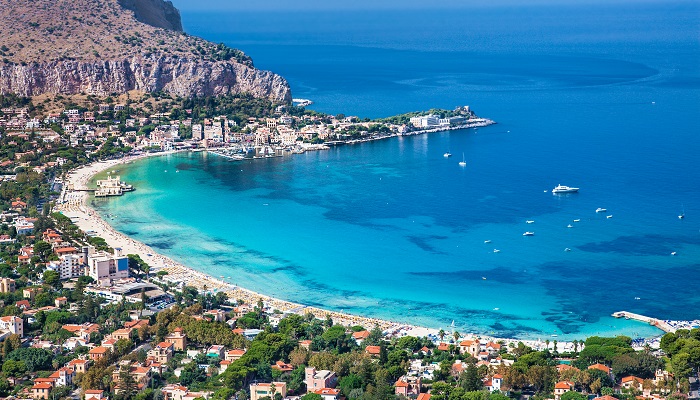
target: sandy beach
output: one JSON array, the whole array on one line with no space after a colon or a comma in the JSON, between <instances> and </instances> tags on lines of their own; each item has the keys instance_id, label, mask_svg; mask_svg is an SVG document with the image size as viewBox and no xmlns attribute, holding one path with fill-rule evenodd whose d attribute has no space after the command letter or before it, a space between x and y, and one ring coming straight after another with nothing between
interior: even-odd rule
<instances>
[{"instance_id":1,"label":"sandy beach","mask_svg":"<svg viewBox=\"0 0 700 400\"><path fill-rule=\"evenodd\" d=\"M64 189L54 210L72 218L77 226L86 232L92 231L98 236L103 238L113 248L121 248L123 254L137 254L150 265L152 272L167 271L163 279L177 285L191 286L203 291L228 293L229 299L242 300L249 304L255 304L261 298L267 307L287 313L305 314L310 313L319 318L324 320L329 314L335 323L347 326L361 325L367 329L377 326L391 337L409 336L437 338L438 329L422 327L373 318L359 316L307 306L271 297L228 283L209 275L192 269L156 252L152 248L117 231L99 216L97 212L88 206L89 192L73 190L87 189L89 180L101 171L109 170L118 165L132 162L137 159L153 155L160 156L168 153L152 154L126 157L121 159L92 163L71 172L64 183ZM511 343L522 342L536 349L542 349L546 346L542 340L521 340L509 338L495 338L484 335L468 335L461 338L500 341ZM560 352L573 350L573 343L561 341L557 346ZM447 332L446 339L451 338L451 332Z\"/></svg>"}]
</instances>

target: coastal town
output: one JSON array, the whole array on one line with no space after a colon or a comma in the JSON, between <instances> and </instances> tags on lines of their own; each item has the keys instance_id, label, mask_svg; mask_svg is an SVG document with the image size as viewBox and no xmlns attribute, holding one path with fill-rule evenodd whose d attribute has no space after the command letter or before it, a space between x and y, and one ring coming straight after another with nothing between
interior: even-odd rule
<instances>
[{"instance_id":1,"label":"coastal town","mask_svg":"<svg viewBox=\"0 0 700 400\"><path fill-rule=\"evenodd\" d=\"M2 182L0 190L3 223L0 229L0 279L2 359L0 398L162 400L166 399L335 400L339 399L498 400L525 398L565 400L697 399L700 364L700 330L697 323L644 319L669 333L651 340L593 337L572 343L549 340L532 341L461 334L455 330L430 329L303 306L255 293L183 266L111 228L86 204L91 195L119 195L134 189L114 176L101 181L97 189L87 187L93 175L137 158L177 151L208 151L233 159L273 157L393 136L488 125L493 122L476 117L468 107L409 114L376 121L362 121L355 117L329 116L289 106L269 106L262 116L217 113L218 109L180 108L149 114L133 105L97 101L44 114L28 99L4 96L0 117ZM641 319L646 317L623 312L618 317Z\"/></svg>"}]
</instances>

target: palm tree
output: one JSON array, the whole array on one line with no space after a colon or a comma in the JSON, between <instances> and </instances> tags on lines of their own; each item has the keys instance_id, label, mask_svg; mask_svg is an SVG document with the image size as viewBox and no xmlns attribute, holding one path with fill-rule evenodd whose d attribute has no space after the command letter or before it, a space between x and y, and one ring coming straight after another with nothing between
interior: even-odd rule
<instances>
[{"instance_id":1,"label":"palm tree","mask_svg":"<svg viewBox=\"0 0 700 400\"><path fill-rule=\"evenodd\" d=\"M548 339L545 340L546 348L549 349L550 340Z\"/></svg>"},{"instance_id":2,"label":"palm tree","mask_svg":"<svg viewBox=\"0 0 700 400\"><path fill-rule=\"evenodd\" d=\"M442 340L443 342L444 336L445 338L446 333L443 329L440 329L439 333L438 331L438 336L441 342Z\"/></svg>"},{"instance_id":3,"label":"palm tree","mask_svg":"<svg viewBox=\"0 0 700 400\"><path fill-rule=\"evenodd\" d=\"M459 332L455 331L453 334L453 335L455 342L456 344L457 342L461 336Z\"/></svg>"}]
</instances>

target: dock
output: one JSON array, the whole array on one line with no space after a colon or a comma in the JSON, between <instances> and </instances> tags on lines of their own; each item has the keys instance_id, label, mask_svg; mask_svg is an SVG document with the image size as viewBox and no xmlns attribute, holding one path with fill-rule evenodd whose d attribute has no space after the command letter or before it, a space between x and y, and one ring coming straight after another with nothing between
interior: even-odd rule
<instances>
[{"instance_id":1,"label":"dock","mask_svg":"<svg viewBox=\"0 0 700 400\"><path fill-rule=\"evenodd\" d=\"M674 333L677 329L665 321L650 317L639 314L626 311L620 311L612 314L613 317L618 318L632 319L637 321L644 322L657 327L665 332L670 333Z\"/></svg>"}]
</instances>

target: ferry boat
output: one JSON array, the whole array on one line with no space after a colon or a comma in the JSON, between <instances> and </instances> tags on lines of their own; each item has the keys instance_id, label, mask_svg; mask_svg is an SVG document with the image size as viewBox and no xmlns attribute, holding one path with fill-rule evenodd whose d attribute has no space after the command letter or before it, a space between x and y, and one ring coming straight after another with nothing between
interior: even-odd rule
<instances>
[{"instance_id":1,"label":"ferry boat","mask_svg":"<svg viewBox=\"0 0 700 400\"><path fill-rule=\"evenodd\" d=\"M560 184L559 185L555 187L552 191L553 194L572 193L578 192L579 188L565 186Z\"/></svg>"},{"instance_id":2,"label":"ferry boat","mask_svg":"<svg viewBox=\"0 0 700 400\"><path fill-rule=\"evenodd\" d=\"M523 236L534 236L534 232L526 231L528 232L523 233Z\"/></svg>"}]
</instances>

